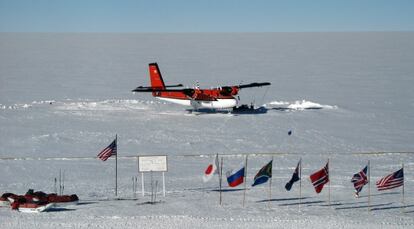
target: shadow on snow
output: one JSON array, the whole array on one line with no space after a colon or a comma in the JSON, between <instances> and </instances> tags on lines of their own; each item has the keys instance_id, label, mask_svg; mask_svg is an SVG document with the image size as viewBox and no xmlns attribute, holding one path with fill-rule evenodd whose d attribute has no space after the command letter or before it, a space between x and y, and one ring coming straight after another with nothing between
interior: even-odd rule
<instances>
[{"instance_id":1,"label":"shadow on snow","mask_svg":"<svg viewBox=\"0 0 414 229\"><path fill-rule=\"evenodd\" d=\"M303 197L301 198L282 198L272 199L268 199L256 201L257 203L268 202L270 201L271 202L288 201L293 200L297 200L308 199L312 197Z\"/></svg>"},{"instance_id":2,"label":"shadow on snow","mask_svg":"<svg viewBox=\"0 0 414 229\"><path fill-rule=\"evenodd\" d=\"M245 189L238 188L236 189L221 189L221 192L231 192L242 191ZM216 192L220 192L220 189L212 189L214 190L210 190Z\"/></svg>"}]
</instances>

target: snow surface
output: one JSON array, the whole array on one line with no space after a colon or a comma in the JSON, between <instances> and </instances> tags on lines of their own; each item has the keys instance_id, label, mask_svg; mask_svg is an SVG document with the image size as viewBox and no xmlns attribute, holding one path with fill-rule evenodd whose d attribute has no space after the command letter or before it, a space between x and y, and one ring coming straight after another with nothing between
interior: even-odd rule
<instances>
[{"instance_id":1,"label":"snow surface","mask_svg":"<svg viewBox=\"0 0 414 229\"><path fill-rule=\"evenodd\" d=\"M65 194L77 193L80 198L80 204L39 214L24 214L5 208L0 208L0 228L268 228L412 228L414 224L414 164L413 160L414 112L414 32L391 33L320 33L182 34L62 34L0 33L0 175L0 192L25 193L29 188L52 192L54 179L62 168L65 172ZM240 94L242 103L264 105L268 110L266 114L238 115L223 113L190 114L184 107L156 100L149 94L134 94L130 91L137 86L149 84L147 65L157 61L166 83L194 86L198 81L202 87L268 81L273 84L267 88L243 89ZM168 155L169 170L166 174L167 197L163 198L159 189L157 204L149 204L150 174L145 175L146 196L132 194L132 176L138 176L138 192L141 187L141 177L137 172L137 162L133 155ZM243 188L224 188L223 205L219 206L218 178L203 184L201 175L216 153L224 154L224 172L240 165L248 154L246 206L242 206ZM400 168L403 162L405 170L405 208L401 202L401 188L380 192L375 190L374 181ZM364 188L360 199L354 198L351 177L366 165L368 159L372 162L371 211L367 211L368 187ZM318 196L315 192L307 176L325 165L329 157L331 164L331 205L328 204L328 186ZM119 196L114 198L114 159L103 162L93 158L114 139L118 133ZM269 202L268 184L252 188L254 174L274 156L271 198ZM289 193L283 189L300 157L303 161L302 200L298 199L298 182ZM161 174L154 174L154 180L161 182Z\"/></svg>"}]
</instances>

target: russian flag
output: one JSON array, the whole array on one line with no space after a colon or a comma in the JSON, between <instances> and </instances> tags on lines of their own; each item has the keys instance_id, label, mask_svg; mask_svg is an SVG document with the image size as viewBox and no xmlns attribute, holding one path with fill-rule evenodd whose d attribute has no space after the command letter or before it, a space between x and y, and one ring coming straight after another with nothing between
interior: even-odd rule
<instances>
[{"instance_id":1,"label":"russian flag","mask_svg":"<svg viewBox=\"0 0 414 229\"><path fill-rule=\"evenodd\" d=\"M227 180L230 187L235 187L243 183L244 181L245 172L245 168L243 166L241 169L234 173L233 173L229 171L226 173L227 177Z\"/></svg>"}]
</instances>

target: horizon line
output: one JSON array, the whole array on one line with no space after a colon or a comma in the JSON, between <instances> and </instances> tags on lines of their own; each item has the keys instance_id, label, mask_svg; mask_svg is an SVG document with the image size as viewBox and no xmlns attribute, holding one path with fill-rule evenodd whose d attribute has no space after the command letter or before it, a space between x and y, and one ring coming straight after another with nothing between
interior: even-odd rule
<instances>
[{"instance_id":1,"label":"horizon line","mask_svg":"<svg viewBox=\"0 0 414 229\"><path fill-rule=\"evenodd\" d=\"M53 34L204 34L208 33L215 34L250 34L273 33L381 33L406 32L411 33L409 32L414 32L414 30L329 30L331 31L325 30L316 30L314 31L224 31L167 31L163 32L151 31L127 31L129 32L121 31L0 31L0 33L17 33L21 34L28 33L35 33L44 34L48 33Z\"/></svg>"}]
</instances>

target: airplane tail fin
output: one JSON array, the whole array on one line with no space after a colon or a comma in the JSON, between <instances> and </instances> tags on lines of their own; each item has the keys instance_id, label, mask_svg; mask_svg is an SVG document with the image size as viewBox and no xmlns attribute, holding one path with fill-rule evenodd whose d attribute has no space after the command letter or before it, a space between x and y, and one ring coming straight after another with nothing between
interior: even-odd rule
<instances>
[{"instance_id":1,"label":"airplane tail fin","mask_svg":"<svg viewBox=\"0 0 414 229\"><path fill-rule=\"evenodd\" d=\"M162 76L157 63L150 63L149 65L149 69L151 85L152 88L164 90L166 87L163 80Z\"/></svg>"}]
</instances>

